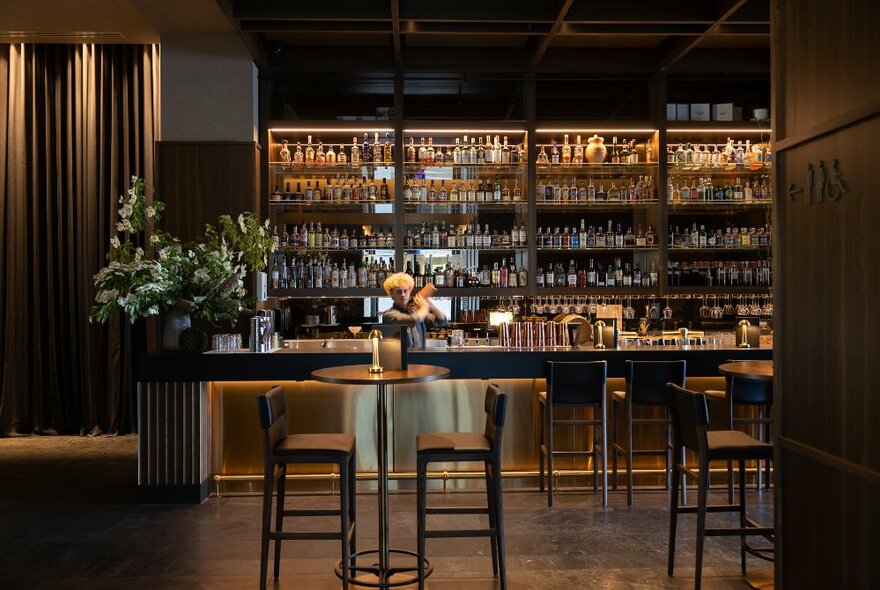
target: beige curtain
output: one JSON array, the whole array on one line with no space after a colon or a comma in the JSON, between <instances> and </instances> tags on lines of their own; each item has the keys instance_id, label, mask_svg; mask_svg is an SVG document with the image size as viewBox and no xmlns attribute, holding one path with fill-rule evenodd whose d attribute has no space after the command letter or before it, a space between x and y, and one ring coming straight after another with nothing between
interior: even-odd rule
<instances>
[{"instance_id":1,"label":"beige curtain","mask_svg":"<svg viewBox=\"0 0 880 590\"><path fill-rule=\"evenodd\" d=\"M131 431L134 426L134 362L144 348L145 326L117 319L104 326L89 324L88 313L94 299L93 276L103 264L110 237L114 234L117 198L126 191L131 174L145 177L149 186L153 180L153 147L159 128L159 46L123 45L10 45L0 45L0 284L0 308L4 317L0 330L0 436L31 433L59 433L76 434Z\"/></svg>"}]
</instances>

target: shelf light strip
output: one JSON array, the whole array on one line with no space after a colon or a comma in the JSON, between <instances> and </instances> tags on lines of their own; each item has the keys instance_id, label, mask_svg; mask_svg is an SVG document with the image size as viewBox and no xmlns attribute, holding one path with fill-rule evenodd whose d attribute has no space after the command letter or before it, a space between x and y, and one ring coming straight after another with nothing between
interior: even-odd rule
<instances>
[{"instance_id":1,"label":"shelf light strip","mask_svg":"<svg viewBox=\"0 0 880 590\"><path fill-rule=\"evenodd\" d=\"M743 128L669 128L666 133L754 133L756 134L771 133L771 129Z\"/></svg>"},{"instance_id":2,"label":"shelf light strip","mask_svg":"<svg viewBox=\"0 0 880 590\"><path fill-rule=\"evenodd\" d=\"M353 132L358 133L369 132L367 133L378 132L382 132L393 133L395 129L387 128L361 127L363 128L272 128L268 131L272 133L286 132L310 133L312 134L320 132L324 133L341 132L351 133Z\"/></svg>"},{"instance_id":3,"label":"shelf light strip","mask_svg":"<svg viewBox=\"0 0 880 590\"><path fill-rule=\"evenodd\" d=\"M423 134L434 133L438 134L471 133L483 134L500 133L524 133L527 131L523 129L404 129L404 133L416 133Z\"/></svg>"},{"instance_id":4,"label":"shelf light strip","mask_svg":"<svg viewBox=\"0 0 880 590\"><path fill-rule=\"evenodd\" d=\"M596 129L598 128L582 129L554 128L537 128L536 133L564 133L570 134L605 133L653 133L657 131L656 129L640 128L616 128Z\"/></svg>"}]
</instances>

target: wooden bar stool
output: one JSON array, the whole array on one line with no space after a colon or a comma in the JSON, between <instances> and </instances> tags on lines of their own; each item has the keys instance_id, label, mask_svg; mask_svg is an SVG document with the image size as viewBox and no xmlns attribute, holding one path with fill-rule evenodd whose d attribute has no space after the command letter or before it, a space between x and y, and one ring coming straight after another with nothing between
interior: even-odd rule
<instances>
[{"instance_id":1,"label":"wooden bar stool","mask_svg":"<svg viewBox=\"0 0 880 590\"><path fill-rule=\"evenodd\" d=\"M553 505L553 491L554 455L565 456L593 456L593 490L598 491L598 475L600 452L602 477L603 506L607 507L607 456L606 401L607 361L575 362L558 362L548 361L547 391L538 392L540 432L538 445L540 488L543 492L545 483L544 466L546 456L548 507ZM593 444L591 451L565 450L555 450L553 441L554 429L556 425L565 426L592 426ZM591 407L592 419L557 419L555 413L557 405L564 405L574 408Z\"/></svg>"},{"instance_id":2,"label":"wooden bar stool","mask_svg":"<svg viewBox=\"0 0 880 590\"><path fill-rule=\"evenodd\" d=\"M488 384L483 406L487 414L484 433L422 433L417 436L417 530L419 580L419 590L425 590L425 576L426 538L475 537L490 536L491 543L493 574L500 577L501 590L506 590L506 577L501 476L500 449L506 410L506 397L495 384ZM431 463L449 461L478 461L484 464L488 508L438 507L431 508L427 506L427 466ZM427 530L427 514L488 514L489 529L459 529Z\"/></svg>"},{"instance_id":3,"label":"wooden bar stool","mask_svg":"<svg viewBox=\"0 0 880 590\"><path fill-rule=\"evenodd\" d=\"M672 444L668 411L669 402L666 384L671 382L681 386L685 386L686 370L686 361L680 361L626 361L626 391L613 391L612 396L612 411L613 451L612 455L613 487L617 490L617 459L619 454L625 455L627 463L627 504L632 506L633 492L633 455L664 455L667 479L665 488L669 490L673 461L671 456ZM666 430L667 445L665 449L633 449L633 426L663 426ZM651 406L665 409L666 417L633 419L633 406ZM621 444L618 435L618 405L622 405L627 431L626 445Z\"/></svg>"},{"instance_id":4,"label":"wooden bar stool","mask_svg":"<svg viewBox=\"0 0 880 590\"><path fill-rule=\"evenodd\" d=\"M266 393L258 396L257 403L264 444L264 479L260 587L265 589L267 581L269 542L275 540L274 579L279 577L281 546L281 540L337 540L341 542L341 561L335 568L345 590L351 580L350 567L350 556L355 553L356 542L355 525L355 437L347 434L288 434L285 397L282 387L275 386ZM285 496L287 465L292 463L333 464L338 465L340 478L340 505L338 510L308 509L285 509ZM283 532L283 517L338 516L340 520L340 530L329 532ZM277 477L277 499L274 530L270 530L272 511L272 492Z\"/></svg>"},{"instance_id":5,"label":"wooden bar stool","mask_svg":"<svg viewBox=\"0 0 880 590\"><path fill-rule=\"evenodd\" d=\"M680 513L697 513L697 536L695 578L695 590L701 587L703 549L706 536L741 536L741 574L746 575L746 552L770 561L768 554L773 552L773 547L756 548L747 543L747 536L762 536L772 543L774 529L759 524L746 515L745 476L745 461L758 459L771 461L773 452L772 445L754 438L743 432L735 430L708 431L709 418L706 398L703 393L690 391L669 383L673 427L675 438L675 457L681 457L685 448L697 453L699 470L696 474L682 462L675 465L676 471L698 480L698 502L696 506L679 505L678 493L679 477L673 477L670 504L668 575L673 576L677 518ZM712 460L739 461L739 504L707 505L710 474L709 465ZM706 512L739 512L740 527L730 528L706 528Z\"/></svg>"}]
</instances>

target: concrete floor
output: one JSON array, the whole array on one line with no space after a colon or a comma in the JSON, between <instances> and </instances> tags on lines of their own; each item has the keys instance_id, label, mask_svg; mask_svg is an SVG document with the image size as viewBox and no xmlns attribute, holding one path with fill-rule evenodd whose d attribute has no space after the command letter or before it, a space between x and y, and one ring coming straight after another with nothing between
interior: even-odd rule
<instances>
[{"instance_id":1,"label":"concrete floor","mask_svg":"<svg viewBox=\"0 0 880 590\"><path fill-rule=\"evenodd\" d=\"M0 588L71 589L148 589L183 588L231 589L258 588L260 497L250 496L210 498L202 505L140 505L136 503L136 436L114 437L32 437L0 439ZM637 492L633 507L627 508L625 491L610 494L608 510L601 507L601 497L589 492L564 492L556 496L554 508L547 509L545 495L520 491L504 493L509 589L513 590L611 588L693 588L695 516L680 516L676 576L666 576L668 516L666 492ZM488 540L429 540L427 549L436 571L427 584L431 590L479 590L501 587L491 574ZM270 583L270 588L308 590L337 589L341 585L332 573L338 550L336 542L285 542L280 580ZM704 559L704 588L748 588L739 571L738 539L708 538ZM415 550L415 495L400 493L391 496L392 545ZM359 549L374 546L376 536L376 494L358 494ZM750 512L762 522L772 521L772 493L749 493ZM478 504L484 493L431 494L429 505ZM298 496L287 499L311 506L332 506L335 496ZM708 523L735 522L725 515L710 515ZM750 570L767 564L749 557ZM711 494L720 503L727 496L720 490Z\"/></svg>"}]
</instances>

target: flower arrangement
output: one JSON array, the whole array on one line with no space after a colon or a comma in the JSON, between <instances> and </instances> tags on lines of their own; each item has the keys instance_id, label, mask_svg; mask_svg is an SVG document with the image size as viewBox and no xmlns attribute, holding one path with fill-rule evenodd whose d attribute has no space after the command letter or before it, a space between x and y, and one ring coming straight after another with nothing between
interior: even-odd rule
<instances>
[{"instance_id":1,"label":"flower arrangement","mask_svg":"<svg viewBox=\"0 0 880 590\"><path fill-rule=\"evenodd\" d=\"M186 244L157 227L165 204L158 201L149 206L144 193L145 181L133 176L127 197L119 196L117 235L111 238L107 264L93 277L97 293L89 319L103 323L119 309L133 322L138 318L157 315L163 310L176 306L196 317L214 324L222 322L234 323L249 303L243 280L249 270L258 271L266 266L268 253L274 250L274 243L268 229L269 221L262 223L250 212L240 214L234 222L229 215L220 216L217 227L206 225L205 235ZM144 242L148 235L147 250L135 244Z\"/></svg>"}]
</instances>

